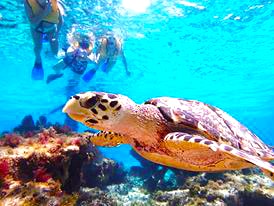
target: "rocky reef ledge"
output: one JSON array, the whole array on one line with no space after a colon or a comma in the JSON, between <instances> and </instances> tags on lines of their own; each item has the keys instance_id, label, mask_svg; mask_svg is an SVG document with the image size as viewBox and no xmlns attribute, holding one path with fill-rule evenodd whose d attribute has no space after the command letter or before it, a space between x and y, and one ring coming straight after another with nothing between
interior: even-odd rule
<instances>
[{"instance_id":1,"label":"rocky reef ledge","mask_svg":"<svg viewBox=\"0 0 274 206\"><path fill-rule=\"evenodd\" d=\"M95 157L96 149L90 146L87 140L80 135L75 133L65 134L57 134L56 130L50 128L39 133L30 138L25 138L16 134L5 134L4 138L0 138L0 205L48 205L75 205L80 187L81 170L84 162L90 161Z\"/></svg>"},{"instance_id":2,"label":"rocky reef ledge","mask_svg":"<svg viewBox=\"0 0 274 206\"><path fill-rule=\"evenodd\" d=\"M104 157L97 148L87 140L91 133L76 133L61 127L52 127L33 132L25 132L21 135L14 133L5 133L0 139L0 206L103 206L146 205L159 206L196 205L245 206L255 206L259 205L274 206L274 184L270 179L264 176L255 169L222 173L196 173L160 166L133 154L140 162L140 166L135 166L126 171L121 164Z\"/></svg>"}]
</instances>

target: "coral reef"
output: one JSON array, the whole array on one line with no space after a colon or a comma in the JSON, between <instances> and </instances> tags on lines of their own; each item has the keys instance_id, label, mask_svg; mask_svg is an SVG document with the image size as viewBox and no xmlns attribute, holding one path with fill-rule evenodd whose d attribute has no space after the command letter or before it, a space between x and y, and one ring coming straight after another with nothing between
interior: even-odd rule
<instances>
[{"instance_id":1,"label":"coral reef","mask_svg":"<svg viewBox=\"0 0 274 206\"><path fill-rule=\"evenodd\" d=\"M61 125L61 124L57 122L53 124L47 120L46 116L40 116L36 122L35 124L32 115L28 115L24 117L21 122L20 125L16 126L13 130L14 133L19 134L23 137L28 138L26 137L31 137L40 132L44 129L48 129L48 128L52 127L55 129L56 133L70 133L72 132L72 128L71 128L67 125Z\"/></svg>"},{"instance_id":2,"label":"coral reef","mask_svg":"<svg viewBox=\"0 0 274 206\"><path fill-rule=\"evenodd\" d=\"M103 191L98 188L82 188L80 191L80 196L77 202L77 206L99 206L103 205L110 206L115 206L117 205L117 201L113 198L108 195L107 194L107 193Z\"/></svg>"},{"instance_id":3,"label":"coral reef","mask_svg":"<svg viewBox=\"0 0 274 206\"><path fill-rule=\"evenodd\" d=\"M151 205L226 205L230 206L261 205L269 206L274 204L274 184L266 177L259 175L257 169L246 169L242 171L221 173L198 173L179 170L158 165L144 159L133 151L130 153L140 162L141 166L135 166L131 168L130 175L140 178L137 180L130 180L141 182L142 188L152 195L147 199L150 199Z\"/></svg>"},{"instance_id":4,"label":"coral reef","mask_svg":"<svg viewBox=\"0 0 274 206\"><path fill-rule=\"evenodd\" d=\"M131 149L130 154L134 157L140 162L141 166L135 166L131 167L130 171L130 175L136 176L142 178L144 182L143 185L144 188L151 192L161 188L161 187L165 185L165 180L164 176L168 169L168 167L163 167L158 164L152 162L145 159L138 154L133 150L132 151Z\"/></svg>"},{"instance_id":5,"label":"coral reef","mask_svg":"<svg viewBox=\"0 0 274 206\"><path fill-rule=\"evenodd\" d=\"M133 178L131 177L127 177L127 182L119 184L107 186L107 190L108 194L110 194L113 199L115 199L118 205L129 206L136 205L155 205L153 200L151 199L150 194L145 190L143 188L140 184L140 179Z\"/></svg>"},{"instance_id":6,"label":"coral reef","mask_svg":"<svg viewBox=\"0 0 274 206\"><path fill-rule=\"evenodd\" d=\"M83 188L84 196L79 198L80 202L79 205L101 205L102 201L106 201L106 205L117 205L130 206L134 205L143 206L175 206L179 205L194 206L210 206L214 205L225 206L258 206L256 205L272 206L274 201L274 189L273 184L267 177L256 174L243 175L241 172L228 172L223 174L223 179L219 180L213 175L208 178L206 173L201 173L194 176L187 177L183 185L171 190L158 190L152 193L146 190L143 186L143 180L138 177L131 176L127 176L125 182L123 183L107 186L103 191L98 188Z\"/></svg>"},{"instance_id":7,"label":"coral reef","mask_svg":"<svg viewBox=\"0 0 274 206\"><path fill-rule=\"evenodd\" d=\"M122 165L110 159L104 158L103 158L99 161L95 162L95 161L90 164L85 165L83 168L83 178L82 178L85 183L84 186L89 187L98 187L103 189L104 188L108 185L114 184L118 184L123 182L126 180L125 178L127 174Z\"/></svg>"},{"instance_id":8,"label":"coral reef","mask_svg":"<svg viewBox=\"0 0 274 206\"><path fill-rule=\"evenodd\" d=\"M35 125L32 115L26 115L22 120L20 125L17 126L12 130L16 133L18 133L24 136L24 137L28 137L32 136L39 131L44 128L48 128L52 125L51 124L47 122L47 120L45 116L40 116Z\"/></svg>"},{"instance_id":9,"label":"coral reef","mask_svg":"<svg viewBox=\"0 0 274 206\"><path fill-rule=\"evenodd\" d=\"M99 151L87 139L90 135L90 133L77 134L70 131L68 133L65 127L50 127L39 132L28 138L15 133L6 133L0 140L0 206L5 205L14 205L18 206L33 205L62 205L66 206L75 205L117 205L116 200L107 195L107 191L104 191L98 188L81 188L84 186L105 188L109 185L120 183L124 181L127 173L124 169L122 165L117 163L112 160L104 158Z\"/></svg>"},{"instance_id":10,"label":"coral reef","mask_svg":"<svg viewBox=\"0 0 274 206\"><path fill-rule=\"evenodd\" d=\"M238 206L273 205L274 199L274 185L268 178L257 174L255 170L246 170L234 172L218 173L194 173L161 166L148 161L137 155L132 153L140 162L141 166L132 167L129 172L120 164L104 157L95 147L89 143L90 133L76 134L67 128L60 125L46 129L41 129L39 133L34 132L30 138L17 134L4 134L0 141L0 205L33 206L37 205L68 206L76 205L80 206L107 205L111 206L128 205L206 205Z\"/></svg>"},{"instance_id":11,"label":"coral reef","mask_svg":"<svg viewBox=\"0 0 274 206\"><path fill-rule=\"evenodd\" d=\"M28 132L34 131L35 130L39 130L38 124L37 127L34 123L33 117L30 115L26 115L28 116L25 116L22 120L20 125L14 128L14 132L17 132L22 134Z\"/></svg>"},{"instance_id":12,"label":"coral reef","mask_svg":"<svg viewBox=\"0 0 274 206\"><path fill-rule=\"evenodd\" d=\"M260 205L269 206L273 205L274 201L274 186L272 182L266 177L256 174L244 175L239 172L226 172L223 179L215 180L215 178L209 179L206 174L203 173L192 177L188 177L184 185L176 190L172 191L159 191L155 192L152 198L160 204L173 205L203 205L246 206L251 206Z\"/></svg>"},{"instance_id":13,"label":"coral reef","mask_svg":"<svg viewBox=\"0 0 274 206\"><path fill-rule=\"evenodd\" d=\"M16 205L74 205L78 197L77 193L80 189L81 177L81 171L83 163L94 158L97 151L94 147L91 148L87 140L82 136L76 133L71 135L59 134L52 127L30 138L24 138L18 135L9 134L4 138L0 140L0 205L14 205L16 200Z\"/></svg>"},{"instance_id":14,"label":"coral reef","mask_svg":"<svg viewBox=\"0 0 274 206\"><path fill-rule=\"evenodd\" d=\"M15 182L15 180L10 187L9 191L0 200L0 205L7 206L11 205L26 206L54 205L73 206L75 205L78 198L78 193L68 194L62 192L60 183L56 181L51 180L46 182L35 182L31 181L29 182L23 183L19 181Z\"/></svg>"}]
</instances>

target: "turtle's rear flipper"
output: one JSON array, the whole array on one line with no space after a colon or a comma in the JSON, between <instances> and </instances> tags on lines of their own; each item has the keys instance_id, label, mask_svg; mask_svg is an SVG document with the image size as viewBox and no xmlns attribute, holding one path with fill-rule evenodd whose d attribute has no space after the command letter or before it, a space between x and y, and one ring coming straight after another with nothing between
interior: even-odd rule
<instances>
[{"instance_id":1,"label":"turtle's rear flipper","mask_svg":"<svg viewBox=\"0 0 274 206\"><path fill-rule=\"evenodd\" d=\"M221 144L217 142L207 139L202 136L198 135L192 135L185 133L179 132L170 133L165 136L164 143L166 148L177 153L179 152L183 160L188 160L183 156L191 157L190 163L192 160L194 163L202 160L203 165L198 165L203 167L205 169L210 169L204 171L214 171L243 169L244 168L252 167L252 165L258 166L264 173L274 181L274 167L269 162L265 161L260 158L256 156L251 155L246 152L225 144ZM216 158L215 163L212 159ZM219 156L214 155L215 152Z\"/></svg>"},{"instance_id":2,"label":"turtle's rear flipper","mask_svg":"<svg viewBox=\"0 0 274 206\"><path fill-rule=\"evenodd\" d=\"M98 146L111 147L115 147L121 144L126 144L125 138L121 135L116 133L110 132L101 131L101 132L94 134L93 135L89 137L89 139L94 145Z\"/></svg>"}]
</instances>

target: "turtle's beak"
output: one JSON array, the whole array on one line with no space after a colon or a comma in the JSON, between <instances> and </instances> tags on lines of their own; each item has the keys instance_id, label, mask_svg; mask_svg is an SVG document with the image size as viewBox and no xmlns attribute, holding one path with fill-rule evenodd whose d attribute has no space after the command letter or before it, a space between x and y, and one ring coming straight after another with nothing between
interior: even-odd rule
<instances>
[{"instance_id":1,"label":"turtle's beak","mask_svg":"<svg viewBox=\"0 0 274 206\"><path fill-rule=\"evenodd\" d=\"M69 117L73 119L74 120L81 122L83 122L85 119L86 115L84 110L80 105L78 100L77 102L77 100L73 98L69 100L65 105L62 110L62 112L67 113Z\"/></svg>"}]
</instances>

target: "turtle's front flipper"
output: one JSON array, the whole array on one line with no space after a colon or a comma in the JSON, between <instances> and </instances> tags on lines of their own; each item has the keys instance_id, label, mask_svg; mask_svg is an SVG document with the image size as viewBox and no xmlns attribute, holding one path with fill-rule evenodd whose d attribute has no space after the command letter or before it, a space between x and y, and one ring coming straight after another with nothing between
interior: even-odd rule
<instances>
[{"instance_id":1,"label":"turtle's front flipper","mask_svg":"<svg viewBox=\"0 0 274 206\"><path fill-rule=\"evenodd\" d=\"M244 151L239 150L231 146L223 144L213 141L207 139L202 136L198 135L192 135L185 133L179 132L169 133L169 134L165 136L163 144L169 150L173 153L178 154L182 161L190 163L194 165L197 171L200 171L196 168L201 168L201 170L210 171L234 170L246 168L251 167L254 165L260 167L264 173L268 176L274 181L274 167L268 162L263 160L256 156L251 155Z\"/></svg>"},{"instance_id":2,"label":"turtle's front flipper","mask_svg":"<svg viewBox=\"0 0 274 206\"><path fill-rule=\"evenodd\" d=\"M89 139L94 145L98 146L111 147L115 147L121 144L126 144L125 137L117 133L101 131L101 132L95 134L89 137Z\"/></svg>"}]
</instances>

